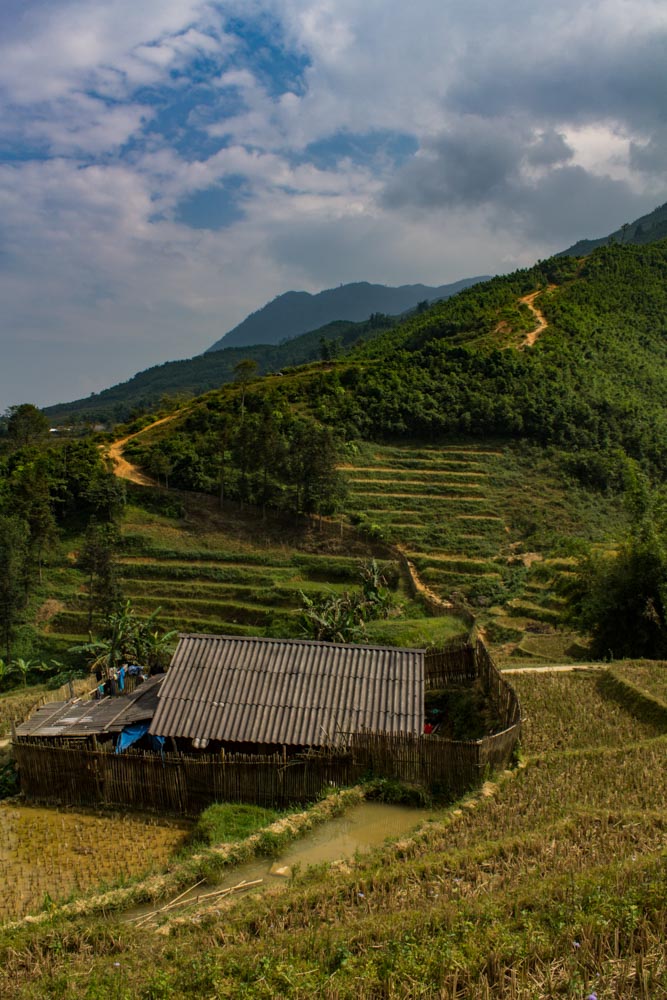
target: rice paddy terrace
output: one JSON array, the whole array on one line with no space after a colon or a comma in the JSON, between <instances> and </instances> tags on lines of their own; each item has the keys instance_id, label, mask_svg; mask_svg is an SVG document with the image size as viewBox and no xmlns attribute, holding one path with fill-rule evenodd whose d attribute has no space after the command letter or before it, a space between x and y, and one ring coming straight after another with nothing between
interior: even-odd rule
<instances>
[{"instance_id":1,"label":"rice paddy terrace","mask_svg":"<svg viewBox=\"0 0 667 1000\"><path fill-rule=\"evenodd\" d=\"M370 556L370 549L357 542L348 544L343 555L340 544L306 531L298 539L286 532L281 543L280 526L258 522L255 512L219 514L200 497L189 500L183 517L166 517L130 505L124 518L118 569L123 593L141 613L149 614L159 609L162 628L231 634L265 634L267 629L290 631L297 615L302 591L311 595L324 591L341 590L357 582L361 558ZM77 589L69 594L64 608L53 617L49 630L75 640L87 633L87 608L82 575Z\"/></svg>"},{"instance_id":2,"label":"rice paddy terrace","mask_svg":"<svg viewBox=\"0 0 667 1000\"><path fill-rule=\"evenodd\" d=\"M57 916L42 924L0 932L0 994L24 998L141 997L295 998L421 1000L551 1000L555 997L606 1000L656 1000L667 995L665 834L667 830L666 719L630 711L603 681L605 670L576 673L533 673L514 677L526 716L522 766L499 775L479 793L436 813L414 835L406 835L369 855L304 871L259 896L232 897L204 910L198 903L164 916L147 930L123 921L123 915ZM640 668L645 689L664 691L666 664L652 663ZM191 884L207 873L191 868Z\"/></svg>"},{"instance_id":3,"label":"rice paddy terrace","mask_svg":"<svg viewBox=\"0 0 667 1000\"><path fill-rule=\"evenodd\" d=\"M130 504L124 516L118 568L122 593L139 613L150 614L160 609L159 624L165 630L205 632L232 635L297 636L303 595L337 594L360 585L360 565L372 557L375 547L349 526L290 521L268 515L264 520L257 510L229 505L220 513L213 500L202 496L181 494L183 509L178 517L160 515ZM368 641L384 644L425 645L444 641L465 631L464 621L454 615L444 619L425 617L423 608L411 600L397 562L387 559L378 561L402 612L389 620L369 623ZM75 566L76 554L73 550L63 565L50 570L50 585L61 597L44 626L52 640L66 645L81 642L88 633L87 595L84 576Z\"/></svg>"},{"instance_id":4,"label":"rice paddy terrace","mask_svg":"<svg viewBox=\"0 0 667 1000\"><path fill-rule=\"evenodd\" d=\"M576 566L576 558L562 553L565 536L607 544L607 533L619 520L616 504L561 482L546 458L520 454L507 445L465 443L451 446L398 445L394 446L365 445L357 458L344 466L352 492L347 505L353 519L371 535L399 545L417 570L423 583L442 599L461 596L472 606L501 664L511 655L546 662L583 656L576 636L557 629L563 608L560 583Z\"/></svg>"},{"instance_id":5,"label":"rice paddy terrace","mask_svg":"<svg viewBox=\"0 0 667 1000\"><path fill-rule=\"evenodd\" d=\"M173 496L180 516L166 516L131 503L124 518L120 571L122 592L142 614L160 610L160 625L170 629L230 634L295 635L302 595L334 594L358 585L360 563L386 542L399 546L413 564L425 586L442 599L462 598L473 610L500 665L516 662L517 656L544 663L581 659L585 654L576 636L560 629L563 600L559 586L576 565L572 539L603 546L612 544L621 519L618 500L593 494L562 478L556 460L538 451L500 443L467 442L441 446L412 443L393 445L362 444L344 466L350 492L340 524L294 523L287 519L229 505L220 513L213 498L162 490L163 499ZM45 601L42 625L56 651L79 641L89 633L85 579L76 568L76 539L66 559L46 572L52 600ZM383 644L424 645L440 643L464 631L465 623L455 615L426 619L423 608L410 598L396 561L384 560L383 569L404 612L397 618L371 624L366 640Z\"/></svg>"}]
</instances>

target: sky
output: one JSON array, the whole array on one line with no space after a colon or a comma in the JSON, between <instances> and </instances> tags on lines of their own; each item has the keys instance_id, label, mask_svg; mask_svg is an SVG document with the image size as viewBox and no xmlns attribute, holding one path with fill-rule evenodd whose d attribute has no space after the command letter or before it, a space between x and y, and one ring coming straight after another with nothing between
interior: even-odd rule
<instances>
[{"instance_id":1,"label":"sky","mask_svg":"<svg viewBox=\"0 0 667 1000\"><path fill-rule=\"evenodd\" d=\"M316 291L352 281L442 284L472 275L509 272L588 237L602 236L667 200L667 135L665 89L667 6L663 0L465 0L237 0L3 0L0 4L0 412L22 401L45 405L90 395L156 363L199 354L256 308L289 289Z\"/></svg>"}]
</instances>

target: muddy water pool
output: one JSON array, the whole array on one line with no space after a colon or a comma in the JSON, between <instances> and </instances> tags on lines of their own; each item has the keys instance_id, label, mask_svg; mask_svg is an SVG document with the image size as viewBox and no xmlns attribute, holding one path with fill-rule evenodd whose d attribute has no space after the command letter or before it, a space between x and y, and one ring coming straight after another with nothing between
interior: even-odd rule
<instances>
[{"instance_id":1,"label":"muddy water pool","mask_svg":"<svg viewBox=\"0 0 667 1000\"><path fill-rule=\"evenodd\" d=\"M396 839L411 832L431 818L437 818L437 813L428 810L381 803L364 802L340 816L321 825L290 845L277 857L268 858L264 857L229 869L213 885L208 884L198 887L183 895L177 911L189 900L193 903L211 891L234 887L244 882L259 883L244 891L256 892L285 882L295 871L303 871L310 866L349 859L383 844L387 839ZM125 919L134 920L154 910L152 906L146 905L126 911Z\"/></svg>"},{"instance_id":2,"label":"muddy water pool","mask_svg":"<svg viewBox=\"0 0 667 1000\"><path fill-rule=\"evenodd\" d=\"M49 900L62 900L74 892L85 892L95 887L164 867L170 854L181 845L190 826L188 822L119 812L101 813L37 807L11 803L0 803L0 870L3 874L4 892L0 894L0 921L15 919L40 909Z\"/></svg>"}]
</instances>

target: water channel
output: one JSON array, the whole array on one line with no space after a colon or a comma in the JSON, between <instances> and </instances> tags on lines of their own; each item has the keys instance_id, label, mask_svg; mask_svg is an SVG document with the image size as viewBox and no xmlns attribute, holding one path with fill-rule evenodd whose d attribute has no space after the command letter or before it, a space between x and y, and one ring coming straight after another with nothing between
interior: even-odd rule
<instances>
[{"instance_id":1,"label":"water channel","mask_svg":"<svg viewBox=\"0 0 667 1000\"><path fill-rule=\"evenodd\" d=\"M413 831L428 820L437 818L437 812L399 805L365 802L350 809L344 814L317 827L289 845L278 857L261 857L226 870L214 884L205 884L182 895L176 914L188 902L194 903L212 891L235 887L243 883L254 883L246 892L259 892L286 881L297 871L302 872L310 866L352 859L356 854L367 852L391 839L397 839ZM143 906L127 912L124 918L133 920L154 910L154 906Z\"/></svg>"}]
</instances>

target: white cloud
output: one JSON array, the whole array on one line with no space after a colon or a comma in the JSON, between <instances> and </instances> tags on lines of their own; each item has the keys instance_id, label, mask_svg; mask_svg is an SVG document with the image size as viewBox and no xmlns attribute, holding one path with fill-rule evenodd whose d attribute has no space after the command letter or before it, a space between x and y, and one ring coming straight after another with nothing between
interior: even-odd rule
<instances>
[{"instance_id":1,"label":"white cloud","mask_svg":"<svg viewBox=\"0 0 667 1000\"><path fill-rule=\"evenodd\" d=\"M0 168L0 287L5 315L0 406L34 396L11 359L25 342L72 353L72 391L43 380L40 399L77 395L74 385L99 388L151 363L203 350L250 311L291 286L312 290L350 280L437 283L528 263L586 235L600 235L664 199L661 164L667 139L661 102L667 13L663 0L516 1L509 5L485 0L420 0L412 6L398 0L200 0L6 0L0 12L0 134L16 158ZM239 183L243 216L217 232L191 228L178 221L183 200L233 180ZM356 158L337 137L383 132L410 136L419 151L400 167L381 152ZM315 141L329 142L330 153L309 160L305 151ZM242 22L266 36L263 42L231 29ZM78 376L76 344L87 370Z\"/></svg>"}]
</instances>

